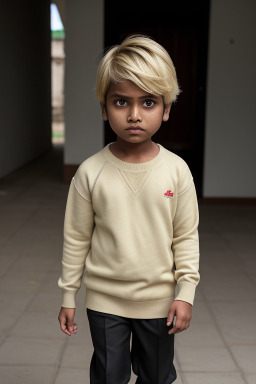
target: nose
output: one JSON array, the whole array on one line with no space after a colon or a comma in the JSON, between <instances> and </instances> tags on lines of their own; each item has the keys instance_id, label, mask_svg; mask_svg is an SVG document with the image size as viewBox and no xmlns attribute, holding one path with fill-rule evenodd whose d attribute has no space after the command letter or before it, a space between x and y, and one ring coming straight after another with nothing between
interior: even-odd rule
<instances>
[{"instance_id":1,"label":"nose","mask_svg":"<svg viewBox=\"0 0 256 384\"><path fill-rule=\"evenodd\" d=\"M139 121L141 122L142 121L141 112L139 106L136 104L135 104L130 107L128 117L128 122L132 122L135 123Z\"/></svg>"}]
</instances>

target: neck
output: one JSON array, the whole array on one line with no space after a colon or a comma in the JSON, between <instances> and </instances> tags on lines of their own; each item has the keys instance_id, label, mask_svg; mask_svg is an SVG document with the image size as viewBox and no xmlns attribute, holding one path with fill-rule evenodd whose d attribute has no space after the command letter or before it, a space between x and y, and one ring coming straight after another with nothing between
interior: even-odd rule
<instances>
[{"instance_id":1,"label":"neck","mask_svg":"<svg viewBox=\"0 0 256 384\"><path fill-rule=\"evenodd\" d=\"M116 142L110 145L111 150L114 155L120 159L126 161L138 163L148 161L155 157L159 151L159 147L154 143L150 139L141 143L130 143L123 140L118 137L117 138Z\"/></svg>"},{"instance_id":2,"label":"neck","mask_svg":"<svg viewBox=\"0 0 256 384\"><path fill-rule=\"evenodd\" d=\"M119 152L126 156L138 156L138 157L144 154L154 151L156 144L151 141L153 140L149 139L141 143L130 143L125 141L118 137L115 143L114 144L115 149Z\"/></svg>"}]
</instances>

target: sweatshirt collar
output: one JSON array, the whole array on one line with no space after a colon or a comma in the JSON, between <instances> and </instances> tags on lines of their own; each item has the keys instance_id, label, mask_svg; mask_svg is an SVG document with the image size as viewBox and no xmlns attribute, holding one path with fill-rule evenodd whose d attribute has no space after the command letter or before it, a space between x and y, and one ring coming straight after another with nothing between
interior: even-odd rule
<instances>
[{"instance_id":1,"label":"sweatshirt collar","mask_svg":"<svg viewBox=\"0 0 256 384\"><path fill-rule=\"evenodd\" d=\"M106 159L116 166L118 168L123 170L137 172L144 171L148 170L152 168L162 160L162 147L161 145L157 143L159 150L158 154L152 159L149 161L141 163L131 163L123 161L115 156L111 151L109 147L112 143L107 144L103 149L103 153Z\"/></svg>"}]
</instances>

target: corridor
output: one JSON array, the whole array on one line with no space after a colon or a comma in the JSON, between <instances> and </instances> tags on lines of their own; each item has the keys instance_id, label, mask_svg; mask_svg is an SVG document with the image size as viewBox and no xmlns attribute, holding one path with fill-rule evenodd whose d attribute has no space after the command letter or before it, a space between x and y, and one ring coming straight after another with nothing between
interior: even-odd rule
<instances>
[{"instance_id":1,"label":"corridor","mask_svg":"<svg viewBox=\"0 0 256 384\"><path fill-rule=\"evenodd\" d=\"M0 356L1 384L89 384L89 369L92 347L87 318L83 303L85 291L83 286L78 294L76 320L78 324L78 334L69 338L61 332L57 319L60 307L61 293L57 285L61 269L62 235L64 214L68 187L62 180L63 148L57 144L52 151L0 181L0 244L1 248L0 289ZM200 268L201 280L197 288L191 325L188 330L175 335L175 365L178 375L177 384L256 384L256 334L255 329L256 307L256 205L222 205L200 203ZM135 383L135 376L132 374L131 383Z\"/></svg>"}]
</instances>

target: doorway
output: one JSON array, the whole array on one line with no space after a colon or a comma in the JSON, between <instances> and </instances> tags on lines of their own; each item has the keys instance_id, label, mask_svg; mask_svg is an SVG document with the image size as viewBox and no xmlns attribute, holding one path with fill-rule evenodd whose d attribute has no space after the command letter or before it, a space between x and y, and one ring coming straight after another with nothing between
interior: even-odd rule
<instances>
[{"instance_id":1,"label":"doorway","mask_svg":"<svg viewBox=\"0 0 256 384\"><path fill-rule=\"evenodd\" d=\"M169 121L164 123L158 132L154 135L153 140L184 159L190 168L193 175L197 191L198 197L202 197L203 173L204 142L205 107L206 95L206 76L208 43L209 7L210 0L202 0L188 1L158 0L157 6L150 7L148 3L130 0L127 6L121 7L117 0L105 0L105 48L118 44L128 35L136 33L143 33L153 38L167 49L175 65L179 84L182 91L177 100L172 107ZM106 121L105 126L105 145L115 140L116 137Z\"/></svg>"},{"instance_id":2,"label":"doorway","mask_svg":"<svg viewBox=\"0 0 256 384\"><path fill-rule=\"evenodd\" d=\"M52 116L52 142L54 145L58 144L63 145L65 140L65 130L64 107L65 98L64 89L65 61L65 31L57 5L53 2L51 2L51 94Z\"/></svg>"}]
</instances>

